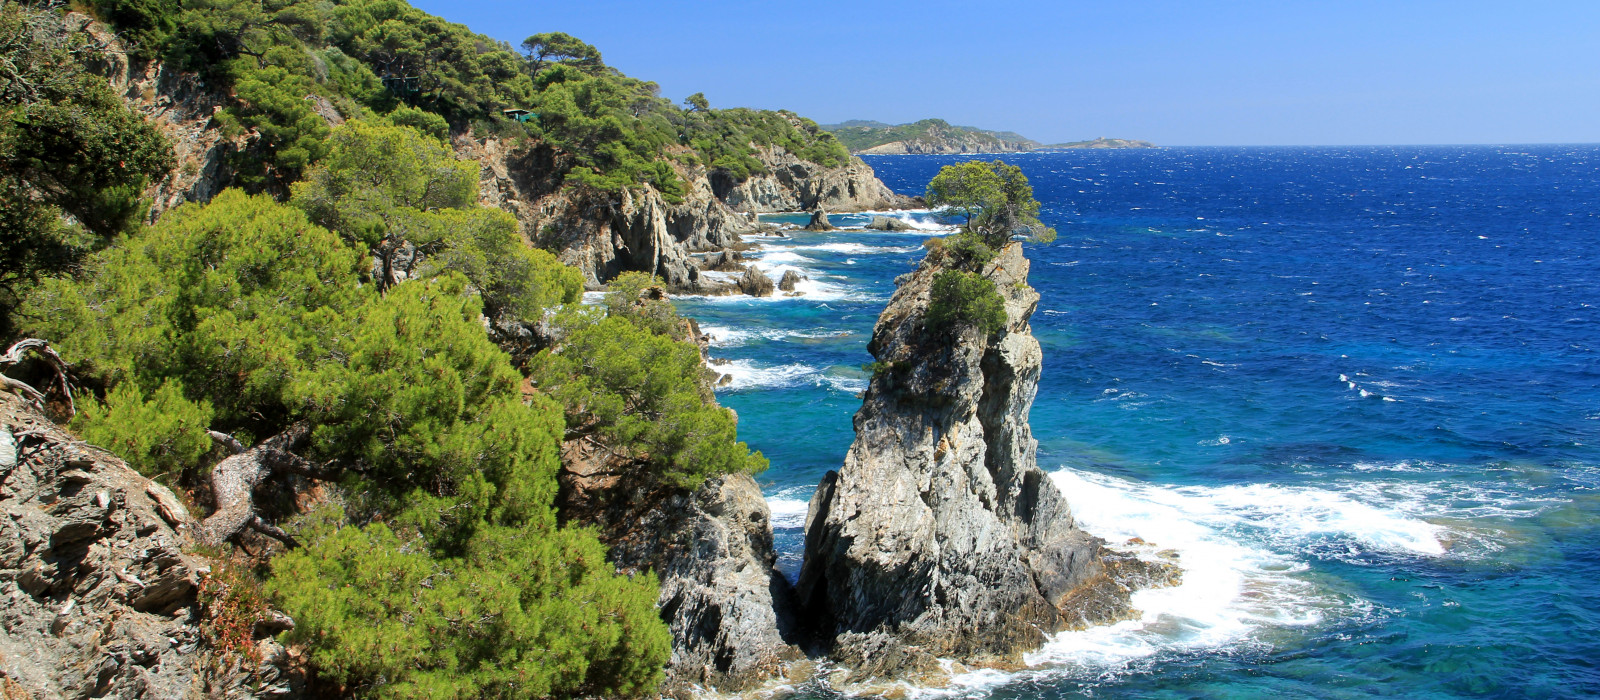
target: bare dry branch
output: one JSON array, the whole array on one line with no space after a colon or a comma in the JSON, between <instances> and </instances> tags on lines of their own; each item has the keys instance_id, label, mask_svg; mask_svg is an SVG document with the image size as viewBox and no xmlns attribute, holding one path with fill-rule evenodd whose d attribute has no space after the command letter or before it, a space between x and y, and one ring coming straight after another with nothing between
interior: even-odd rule
<instances>
[{"instance_id":1,"label":"bare dry branch","mask_svg":"<svg viewBox=\"0 0 1600 700\"><path fill-rule=\"evenodd\" d=\"M22 361L26 353L31 352L43 358L55 371L60 388L68 403L70 414L76 416L76 410L69 379L68 365L45 340L34 338L26 338L12 345L0 358L0 367L14 366ZM32 387L18 380L0 374L0 378L6 387L20 391L39 407L43 409L44 395Z\"/></svg>"}]
</instances>

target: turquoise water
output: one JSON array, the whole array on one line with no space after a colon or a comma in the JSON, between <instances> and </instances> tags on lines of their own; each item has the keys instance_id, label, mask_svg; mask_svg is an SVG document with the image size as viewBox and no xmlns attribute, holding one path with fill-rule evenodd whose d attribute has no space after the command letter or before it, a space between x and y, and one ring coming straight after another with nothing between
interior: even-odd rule
<instances>
[{"instance_id":1,"label":"turquoise water","mask_svg":"<svg viewBox=\"0 0 1600 700\"><path fill-rule=\"evenodd\" d=\"M1600 271L1600 146L1095 150L1007 156L1028 174L1060 239L1029 251L1042 300L1032 325L1045 350L1044 374L1032 416L1041 465L1054 474L1084 528L1115 543L1134 537L1181 551L1185 584L1135 597L1142 620L1055 637L1020 673L977 672L933 693L981 697L1579 697L1600 694ZM794 267L811 278L797 299L682 299L679 306L718 338L712 352L735 379L718 397L741 416L741 436L773 460L763 476L786 572L797 571L805 503L822 472L838 467L851 441L871 326L901 275L921 258L920 242L941 228L925 214L900 214L928 230L911 234L844 231L765 242L754 255L769 272ZM886 156L869 161L896 191L917 194L938 168L962 157ZM835 225L860 225L864 216L834 216Z\"/></svg>"}]
</instances>

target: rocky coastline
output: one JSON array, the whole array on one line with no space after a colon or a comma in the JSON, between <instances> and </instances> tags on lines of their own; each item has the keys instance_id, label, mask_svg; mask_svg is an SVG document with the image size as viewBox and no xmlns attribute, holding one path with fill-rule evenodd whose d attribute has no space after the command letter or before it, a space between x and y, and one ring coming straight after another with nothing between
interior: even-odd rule
<instances>
[{"instance_id":1,"label":"rocky coastline","mask_svg":"<svg viewBox=\"0 0 1600 700\"><path fill-rule=\"evenodd\" d=\"M970 665L1014 666L1050 632L1126 618L1132 589L1176 580L1176 567L1116 553L1076 527L1065 499L1036 463L1027 420L1043 358L1027 324L1039 297L1027 284L1028 261L1014 243L982 271L1004 294L1008 325L992 337L968 329L944 338L924 327L931 279L942 268L936 255L905 277L878 321L870 349L880 363L856 419L857 436L843 466L820 484L806 520L805 563L795 587L776 568L770 510L756 481L745 473L720 476L689 489L640 478L644 470L590 441L563 442L557 511L566 523L595 528L622 572L659 577L659 609L673 636L664 694L751 690L778 679L803 680L826 668L834 685L901 679L938 684L947 659ZM13 591L0 607L0 695L7 697L293 697L305 693L309 664L275 639L295 621L264 607L233 620L226 557L199 543L190 508L207 506L207 492L179 496L51 422L38 407L0 392L0 504L10 517L0 523L0 577ZM543 144L458 135L452 142L458 158L479 163L481 202L515 215L528 244L550 249L595 290L625 271L649 271L675 293L791 295L801 278L792 272L775 281L742 261L743 237L772 231L756 219L761 213L812 212L811 228L828 229L827 213L912 208L916 201L891 192L860 158L828 168L777 148L757 149L763 171L738 181L719 171L674 163L686 193L675 202L648 185L616 192L565 186L569 157ZM224 100L195 77L112 50L104 70L115 90L170 137L178 165L148 189L152 220L184 202L205 202L232 183L228 155L251 147L249 135L225 139L212 118ZM262 485L298 507L315 485L299 476L291 483ZM323 99L315 111L332 126L344 121L336 106ZM879 216L870 228L900 231L898 220Z\"/></svg>"}]
</instances>

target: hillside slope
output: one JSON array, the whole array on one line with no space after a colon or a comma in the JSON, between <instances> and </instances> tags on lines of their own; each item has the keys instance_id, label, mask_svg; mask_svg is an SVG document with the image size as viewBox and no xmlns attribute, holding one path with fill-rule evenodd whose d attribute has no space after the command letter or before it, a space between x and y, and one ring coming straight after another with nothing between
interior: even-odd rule
<instances>
[{"instance_id":1,"label":"hillside slope","mask_svg":"<svg viewBox=\"0 0 1600 700\"><path fill-rule=\"evenodd\" d=\"M1138 140L1106 138L1046 145L1011 131L991 131L968 126L956 126L939 119L927 119L913 123L894 125L868 120L851 120L837 124L823 125L822 129L831 133L854 154L890 155L909 154L1005 153L1078 149L1123 148L1155 148L1154 143Z\"/></svg>"}]
</instances>

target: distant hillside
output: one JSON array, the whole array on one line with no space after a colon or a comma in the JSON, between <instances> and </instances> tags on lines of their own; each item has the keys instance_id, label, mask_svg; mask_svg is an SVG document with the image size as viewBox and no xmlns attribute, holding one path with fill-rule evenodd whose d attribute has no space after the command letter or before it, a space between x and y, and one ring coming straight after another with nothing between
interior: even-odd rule
<instances>
[{"instance_id":1,"label":"distant hillside","mask_svg":"<svg viewBox=\"0 0 1600 700\"><path fill-rule=\"evenodd\" d=\"M829 131L853 153L878 154L1004 153L1033 150L1041 144L1014 133L986 131L972 127L954 126L940 119L928 119L909 124L889 125L881 122L856 120L821 127Z\"/></svg>"},{"instance_id":2,"label":"distant hillside","mask_svg":"<svg viewBox=\"0 0 1600 700\"><path fill-rule=\"evenodd\" d=\"M1014 132L985 130L976 127L952 125L940 119L926 119L914 123L895 125L869 120L852 120L820 127L830 132L854 154L941 154L964 153L1004 153L1092 148L1154 148L1154 143L1137 140L1098 138L1093 140L1045 145Z\"/></svg>"},{"instance_id":3,"label":"distant hillside","mask_svg":"<svg viewBox=\"0 0 1600 700\"><path fill-rule=\"evenodd\" d=\"M1032 150L1041 151L1047 151L1077 149L1133 148L1156 148L1155 144L1147 141L1139 140L1108 138L1101 137L1093 140L1072 142L1040 146Z\"/></svg>"}]
</instances>

